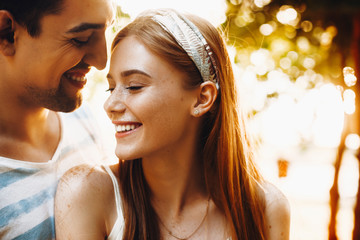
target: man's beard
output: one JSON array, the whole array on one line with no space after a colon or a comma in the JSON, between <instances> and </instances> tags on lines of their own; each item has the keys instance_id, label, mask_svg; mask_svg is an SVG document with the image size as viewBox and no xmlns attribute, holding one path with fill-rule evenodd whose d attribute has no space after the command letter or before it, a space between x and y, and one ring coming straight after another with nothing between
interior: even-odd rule
<instances>
[{"instance_id":1,"label":"man's beard","mask_svg":"<svg viewBox=\"0 0 360 240\"><path fill-rule=\"evenodd\" d=\"M49 89L45 90L32 86L27 86L26 89L28 98L22 98L22 102L28 105L40 106L41 107L46 108L50 110L62 112L70 112L75 110L81 105L82 101L82 97L81 93L73 96L69 96L66 92L62 83L60 82L58 88ZM31 103L27 102L31 100Z\"/></svg>"}]
</instances>

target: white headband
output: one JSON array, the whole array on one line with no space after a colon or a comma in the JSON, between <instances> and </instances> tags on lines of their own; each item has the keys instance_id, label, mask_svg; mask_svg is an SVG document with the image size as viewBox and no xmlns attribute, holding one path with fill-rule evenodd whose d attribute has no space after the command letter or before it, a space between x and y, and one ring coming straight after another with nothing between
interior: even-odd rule
<instances>
[{"instance_id":1,"label":"white headband","mask_svg":"<svg viewBox=\"0 0 360 240\"><path fill-rule=\"evenodd\" d=\"M216 63L213 56L213 53L209 45L199 30L193 23L183 16L171 10L166 10L159 13L155 14L152 19L156 22L166 31L172 35L180 46L185 50L188 55L193 61L198 69L204 81L213 81L216 85L217 89L219 89L218 74Z\"/></svg>"}]
</instances>

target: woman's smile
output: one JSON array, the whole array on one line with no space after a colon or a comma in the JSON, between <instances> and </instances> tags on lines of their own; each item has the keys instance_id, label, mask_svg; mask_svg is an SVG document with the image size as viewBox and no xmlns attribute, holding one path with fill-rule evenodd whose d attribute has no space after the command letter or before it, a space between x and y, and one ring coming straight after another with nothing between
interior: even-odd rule
<instances>
[{"instance_id":1,"label":"woman's smile","mask_svg":"<svg viewBox=\"0 0 360 240\"><path fill-rule=\"evenodd\" d=\"M127 122L121 121L123 122L117 121L113 121L113 125L114 123L116 134L114 135L118 138L124 137L132 133L137 130L138 130L138 128L142 126L142 124L138 122L134 122L126 121Z\"/></svg>"}]
</instances>

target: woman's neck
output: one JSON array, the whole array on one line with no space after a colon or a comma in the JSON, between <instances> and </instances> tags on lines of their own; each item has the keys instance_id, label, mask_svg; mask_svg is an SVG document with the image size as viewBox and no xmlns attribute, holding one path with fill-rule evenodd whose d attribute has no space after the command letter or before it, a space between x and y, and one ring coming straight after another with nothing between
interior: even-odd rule
<instances>
[{"instance_id":1,"label":"woman's neck","mask_svg":"<svg viewBox=\"0 0 360 240\"><path fill-rule=\"evenodd\" d=\"M204 180L202 172L203 172L200 157L197 157L193 150L187 151L183 149L182 151L172 151L171 154L163 154L160 156L149 158L143 158L142 162L144 175L151 192L151 196L152 202L156 205L160 205L165 209L177 212L181 212L184 206L191 203L191 202L199 200L199 198L207 198L208 194L207 194Z\"/></svg>"}]
</instances>

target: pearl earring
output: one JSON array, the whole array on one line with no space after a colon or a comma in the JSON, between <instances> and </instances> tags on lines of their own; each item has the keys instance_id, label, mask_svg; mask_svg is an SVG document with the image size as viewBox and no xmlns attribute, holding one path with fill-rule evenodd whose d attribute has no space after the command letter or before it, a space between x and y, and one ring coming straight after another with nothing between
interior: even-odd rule
<instances>
[{"instance_id":1,"label":"pearl earring","mask_svg":"<svg viewBox=\"0 0 360 240\"><path fill-rule=\"evenodd\" d=\"M196 109L194 111L194 115L199 115L200 114L200 110Z\"/></svg>"}]
</instances>

